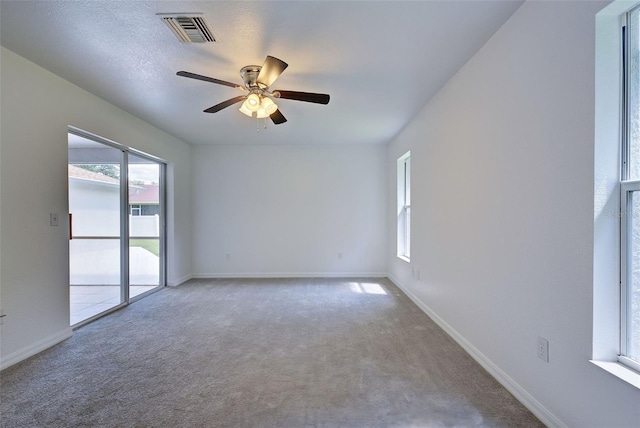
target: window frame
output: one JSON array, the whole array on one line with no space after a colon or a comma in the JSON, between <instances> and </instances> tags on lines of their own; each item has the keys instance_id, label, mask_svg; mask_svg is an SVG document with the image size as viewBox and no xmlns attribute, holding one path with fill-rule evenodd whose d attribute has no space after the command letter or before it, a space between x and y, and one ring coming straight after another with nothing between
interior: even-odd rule
<instances>
[{"instance_id":1,"label":"window frame","mask_svg":"<svg viewBox=\"0 0 640 428\"><path fill-rule=\"evenodd\" d=\"M411 241L411 152L409 151L397 159L397 193L398 203L397 216L398 220L397 225L397 257L408 262L410 261L411 253L410 245Z\"/></svg>"},{"instance_id":2,"label":"window frame","mask_svg":"<svg viewBox=\"0 0 640 428\"><path fill-rule=\"evenodd\" d=\"M631 65L629 59L631 55L630 49L629 18L632 13L640 13L640 4L623 14L621 33L622 52L621 107L620 158L620 285L620 329L618 362L640 373L640 361L629 357L629 342L631 338L628 328L632 314L629 302L631 290L633 285L631 272L632 266L632 227L631 222L633 217L640 214L633 212L632 199L633 192L637 192L640 198L640 177L632 179L630 169L630 153L631 149L630 126L630 93ZM640 77L640 72L637 72L636 78Z\"/></svg>"},{"instance_id":3,"label":"window frame","mask_svg":"<svg viewBox=\"0 0 640 428\"><path fill-rule=\"evenodd\" d=\"M629 309L629 295L632 287L631 278L631 271L632 267L631 256L631 248L632 242L629 238L632 230L631 221L635 215L640 215L640 213L634 213L632 207L632 193L637 191L640 198L640 180L628 181L623 180L620 185L621 193L620 197L621 205L620 227L621 233L621 259L620 304L620 351L618 357L619 362L628 366L640 372L640 362L628 357L628 343L630 339L628 330L629 318L633 316Z\"/></svg>"}]
</instances>

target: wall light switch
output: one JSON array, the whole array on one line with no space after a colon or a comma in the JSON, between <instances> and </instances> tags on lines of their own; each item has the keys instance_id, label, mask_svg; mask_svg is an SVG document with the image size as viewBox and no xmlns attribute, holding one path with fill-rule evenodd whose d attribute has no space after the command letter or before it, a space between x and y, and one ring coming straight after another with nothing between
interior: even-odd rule
<instances>
[{"instance_id":1,"label":"wall light switch","mask_svg":"<svg viewBox=\"0 0 640 428\"><path fill-rule=\"evenodd\" d=\"M50 226L58 226L59 224L58 213L50 213Z\"/></svg>"}]
</instances>

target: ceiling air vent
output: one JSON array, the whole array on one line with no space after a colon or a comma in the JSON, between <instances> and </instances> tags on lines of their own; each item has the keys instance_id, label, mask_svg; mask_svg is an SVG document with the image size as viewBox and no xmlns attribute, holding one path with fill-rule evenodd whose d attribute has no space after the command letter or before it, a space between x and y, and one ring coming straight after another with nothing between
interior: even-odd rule
<instances>
[{"instance_id":1,"label":"ceiling air vent","mask_svg":"<svg viewBox=\"0 0 640 428\"><path fill-rule=\"evenodd\" d=\"M201 43L214 42L216 41L202 14L158 14L165 23L172 31L181 42L188 43Z\"/></svg>"}]
</instances>

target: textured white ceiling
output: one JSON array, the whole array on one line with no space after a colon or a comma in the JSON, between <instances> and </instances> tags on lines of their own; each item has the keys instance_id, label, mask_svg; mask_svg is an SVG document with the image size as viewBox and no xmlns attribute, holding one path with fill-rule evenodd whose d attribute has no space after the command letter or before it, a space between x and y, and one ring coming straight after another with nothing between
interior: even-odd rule
<instances>
[{"instance_id":1,"label":"textured white ceiling","mask_svg":"<svg viewBox=\"0 0 640 428\"><path fill-rule=\"evenodd\" d=\"M225 2L211 1L2 1L0 5L0 44L20 55L190 144L278 143L282 144L337 143L386 143L397 134L452 75L473 55L523 2L517 1L330 2L300 1ZM239 71L244 65L261 65L267 55L278 57L290 65L271 88L331 94L331 102L327 106L282 99L278 105L289 122L277 126L268 121L266 130L256 131L256 120L243 115L233 106L213 114L202 113L204 109L240 94L237 89L176 76L176 71L183 70L242 84ZM179 42L156 13L203 12L218 41L212 44L184 44Z\"/></svg>"}]
</instances>

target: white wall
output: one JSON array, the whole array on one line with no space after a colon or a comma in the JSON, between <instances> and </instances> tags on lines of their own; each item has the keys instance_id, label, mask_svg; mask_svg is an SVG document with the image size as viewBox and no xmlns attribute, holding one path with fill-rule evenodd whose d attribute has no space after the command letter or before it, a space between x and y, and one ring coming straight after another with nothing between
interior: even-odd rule
<instances>
[{"instance_id":1,"label":"white wall","mask_svg":"<svg viewBox=\"0 0 640 428\"><path fill-rule=\"evenodd\" d=\"M159 130L30 62L3 47L1 53L1 110L0 138L2 143L1 170L1 261L2 281L0 290L2 309L7 316L2 327L1 348L2 367L9 365L70 335L68 286L69 282L68 233L66 221L68 210L67 177L67 132L70 125L159 157L168 161L168 283L175 283L188 278L191 272L190 247L190 146ZM59 214L60 227L49 227L49 215L52 211Z\"/></svg>"},{"instance_id":2,"label":"white wall","mask_svg":"<svg viewBox=\"0 0 640 428\"><path fill-rule=\"evenodd\" d=\"M383 275L385 271L385 166L386 148L382 146L242 145L192 146L193 266L195 276Z\"/></svg>"},{"instance_id":3,"label":"white wall","mask_svg":"<svg viewBox=\"0 0 640 428\"><path fill-rule=\"evenodd\" d=\"M640 424L640 391L614 377L589 362L592 352L593 280L595 14L607 3L593 2L526 2L478 53L447 84L389 146L386 168L395 170L397 157L412 150L412 265L395 258L395 174L388 174L388 263L390 274L464 346L550 425L581 427L631 427ZM536 357L537 335L550 340L550 362L546 363ZM411 265L420 271L420 281L411 274Z\"/></svg>"}]
</instances>

